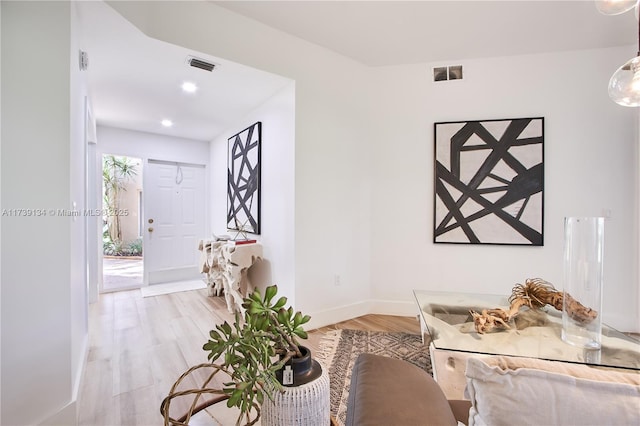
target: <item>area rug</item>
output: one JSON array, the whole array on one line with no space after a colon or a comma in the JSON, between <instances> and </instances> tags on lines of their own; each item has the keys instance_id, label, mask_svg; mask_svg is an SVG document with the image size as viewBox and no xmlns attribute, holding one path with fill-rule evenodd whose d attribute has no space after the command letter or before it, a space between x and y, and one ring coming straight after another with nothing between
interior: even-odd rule
<instances>
[{"instance_id":1,"label":"area rug","mask_svg":"<svg viewBox=\"0 0 640 426\"><path fill-rule=\"evenodd\" d=\"M330 386L331 412L341 425L345 425L347 403L352 369L358 356L362 353L370 353L405 360L419 367L432 374L431 362L428 350L428 342L422 343L421 335L399 332L380 332L343 329L327 333L322 339L319 353L315 355L324 368L328 368L330 379Z\"/></svg>"},{"instance_id":2,"label":"area rug","mask_svg":"<svg viewBox=\"0 0 640 426\"><path fill-rule=\"evenodd\" d=\"M150 297L185 291L201 289L206 288L206 284L201 280L192 280L188 281L171 282L164 284L155 284L140 288L143 297Z\"/></svg>"}]
</instances>

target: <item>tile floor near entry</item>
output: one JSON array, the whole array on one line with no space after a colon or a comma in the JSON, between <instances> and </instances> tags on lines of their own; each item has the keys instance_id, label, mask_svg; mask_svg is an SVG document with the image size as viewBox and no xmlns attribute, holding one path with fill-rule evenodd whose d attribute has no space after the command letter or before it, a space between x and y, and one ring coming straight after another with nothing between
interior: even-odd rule
<instances>
[{"instance_id":1,"label":"tile floor near entry","mask_svg":"<svg viewBox=\"0 0 640 426\"><path fill-rule=\"evenodd\" d=\"M141 257L111 257L105 256L103 260L103 291L108 292L126 289L140 288L143 282L143 261Z\"/></svg>"}]
</instances>

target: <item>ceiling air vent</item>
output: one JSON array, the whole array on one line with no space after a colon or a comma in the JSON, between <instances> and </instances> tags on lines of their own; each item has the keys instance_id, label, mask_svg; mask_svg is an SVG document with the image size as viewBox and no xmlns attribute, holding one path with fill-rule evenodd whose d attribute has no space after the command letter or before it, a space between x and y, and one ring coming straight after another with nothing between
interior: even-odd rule
<instances>
[{"instance_id":1,"label":"ceiling air vent","mask_svg":"<svg viewBox=\"0 0 640 426\"><path fill-rule=\"evenodd\" d=\"M201 69L211 72L215 68L215 64L193 57L187 57L187 62L190 66Z\"/></svg>"}]
</instances>

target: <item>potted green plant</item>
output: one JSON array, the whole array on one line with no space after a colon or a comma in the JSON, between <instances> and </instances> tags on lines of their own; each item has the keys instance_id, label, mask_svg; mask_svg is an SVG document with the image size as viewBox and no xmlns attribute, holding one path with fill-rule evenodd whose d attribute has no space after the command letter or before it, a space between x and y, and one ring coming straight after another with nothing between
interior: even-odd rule
<instances>
[{"instance_id":1,"label":"potted green plant","mask_svg":"<svg viewBox=\"0 0 640 426\"><path fill-rule=\"evenodd\" d=\"M260 414L259 407L264 403L265 397L271 398L274 392L281 391L283 386L297 386L311 381L320 376L321 368L317 361L313 360L309 349L299 344L298 339L307 339L307 332L302 328L311 318L286 306L287 297L280 297L276 300L277 286L266 287L264 297L257 289L245 298L243 303L244 315L236 314L233 325L226 322L211 330L209 340L202 348L208 352L208 360L215 362L221 362L231 379L222 390L228 397L227 407L237 407L240 411L237 424L240 424L243 418L250 424L250 412L255 409L257 413L256 421Z\"/></svg>"}]
</instances>

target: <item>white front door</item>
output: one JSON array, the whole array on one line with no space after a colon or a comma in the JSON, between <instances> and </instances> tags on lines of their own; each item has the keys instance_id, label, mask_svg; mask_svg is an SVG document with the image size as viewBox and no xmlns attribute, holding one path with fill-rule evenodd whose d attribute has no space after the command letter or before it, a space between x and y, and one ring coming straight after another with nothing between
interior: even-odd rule
<instances>
[{"instance_id":1,"label":"white front door","mask_svg":"<svg viewBox=\"0 0 640 426\"><path fill-rule=\"evenodd\" d=\"M199 278L198 263L199 256L198 241L205 237L205 166L149 160L144 185L144 213L145 217L144 242L144 268L147 282L151 284Z\"/></svg>"}]
</instances>

